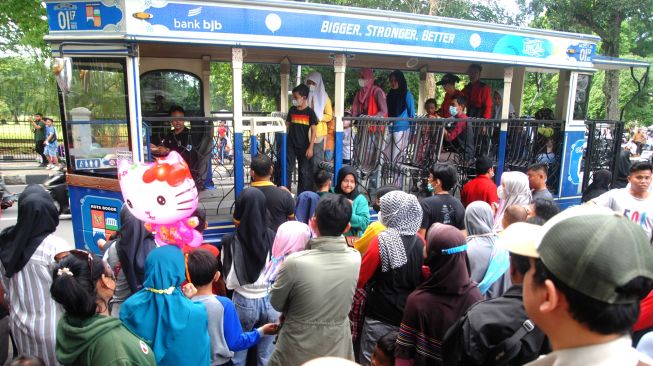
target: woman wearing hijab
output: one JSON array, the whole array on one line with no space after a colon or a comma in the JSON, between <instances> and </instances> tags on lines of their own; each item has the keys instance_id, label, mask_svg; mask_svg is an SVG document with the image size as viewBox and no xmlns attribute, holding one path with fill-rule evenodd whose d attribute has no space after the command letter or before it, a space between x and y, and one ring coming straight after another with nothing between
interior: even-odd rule
<instances>
[{"instance_id":1,"label":"woman wearing hijab","mask_svg":"<svg viewBox=\"0 0 653 366\"><path fill-rule=\"evenodd\" d=\"M483 298L478 289L471 281L468 273L467 257L465 251L467 247L464 235L455 227L438 223L434 223L428 231L425 264L430 268L430 277L408 296L395 349L395 366L433 366L442 364L442 356L441 343L447 330L466 312L469 307Z\"/></svg>"},{"instance_id":2,"label":"woman wearing hijab","mask_svg":"<svg viewBox=\"0 0 653 366\"><path fill-rule=\"evenodd\" d=\"M356 171L352 166L343 166L338 173L336 186L334 190L336 194L341 194L352 203L352 215L350 221L350 230L343 235L347 236L354 236L359 237L363 234L370 222L369 205L364 195L360 194L358 190L358 179Z\"/></svg>"},{"instance_id":3,"label":"woman wearing hijab","mask_svg":"<svg viewBox=\"0 0 653 366\"><path fill-rule=\"evenodd\" d=\"M269 304L268 289L269 283L265 275L265 268L269 261L275 234L266 224L267 220L266 199L264 194L256 188L248 188L243 191L237 200L234 212L234 220L237 226L235 232L224 236L222 240L222 254L223 272L227 289L234 291L232 300L235 305L244 332L251 331L265 324L278 322L279 313ZM274 336L263 336L257 346L257 361L259 366L266 366L274 348L273 344ZM232 360L235 366L245 365L248 350L236 352Z\"/></svg>"},{"instance_id":4,"label":"woman wearing hijab","mask_svg":"<svg viewBox=\"0 0 653 366\"><path fill-rule=\"evenodd\" d=\"M610 185L612 178L612 173L607 170L599 170L592 175L592 183L590 183L583 193L581 201L583 203L587 202L597 197L610 190Z\"/></svg>"},{"instance_id":5,"label":"woman wearing hijab","mask_svg":"<svg viewBox=\"0 0 653 366\"><path fill-rule=\"evenodd\" d=\"M312 72L307 76L305 84L309 87L309 94L307 100L308 106L313 109L317 117L318 121L316 133L316 139L314 145L313 156L311 162L313 169L313 174L318 172L320 163L326 159L324 154L326 139L328 131L328 125L333 119L333 113L331 101L326 92L322 77L319 72Z\"/></svg>"},{"instance_id":6,"label":"woman wearing hijab","mask_svg":"<svg viewBox=\"0 0 653 366\"><path fill-rule=\"evenodd\" d=\"M469 204L465 212L465 227L467 231L467 242L468 246L467 253L471 274L471 280L476 283L481 293L487 299L499 297L511 286L510 277L504 275L509 267L509 255L507 251L497 245L498 236L493 229L493 214L491 206L483 201L476 201Z\"/></svg>"},{"instance_id":7,"label":"woman wearing hijab","mask_svg":"<svg viewBox=\"0 0 653 366\"><path fill-rule=\"evenodd\" d=\"M493 111L492 115L494 119L502 119L503 96L503 92L499 90L495 90L493 96ZM516 114L512 103L509 103L509 111L508 118L515 118Z\"/></svg>"},{"instance_id":8,"label":"woman wearing hijab","mask_svg":"<svg viewBox=\"0 0 653 366\"><path fill-rule=\"evenodd\" d=\"M415 117L415 112L414 97L407 87L407 83L403 73L398 70L394 70L389 76L391 88L387 95L388 117L411 118ZM384 152L386 159L391 159L391 164L397 164L402 160L408 137L408 131L411 124L407 121L400 120L393 122L390 131L390 136ZM399 176L397 173L393 179L393 184L399 186Z\"/></svg>"},{"instance_id":9,"label":"woman wearing hijab","mask_svg":"<svg viewBox=\"0 0 653 366\"><path fill-rule=\"evenodd\" d=\"M144 287L126 300L121 307L120 318L126 327L149 344L155 354L157 365L210 365L210 345L208 333L208 316L204 305L193 302L184 295L180 288L186 277L186 269L184 255L179 247L168 245L152 250L146 260Z\"/></svg>"},{"instance_id":10,"label":"woman wearing hijab","mask_svg":"<svg viewBox=\"0 0 653 366\"><path fill-rule=\"evenodd\" d=\"M3 229L0 233L0 255L2 284L4 288L9 309L9 327L19 353L36 356L42 359L46 365L56 365L55 348L56 328L60 315L60 309L52 298L49 290L52 283L52 277L49 265L53 262L59 248L66 246L65 240L53 235L59 222L58 213L49 194L40 185L30 185L20 195L18 203L18 215L16 225Z\"/></svg>"},{"instance_id":11,"label":"woman wearing hijab","mask_svg":"<svg viewBox=\"0 0 653 366\"><path fill-rule=\"evenodd\" d=\"M264 274L267 282L271 283L275 281L278 272L281 266L289 255L293 253L305 250L308 243L311 238L312 234L308 225L302 222L296 221L288 221L281 225L277 230L272 248L270 261L267 263Z\"/></svg>"},{"instance_id":12,"label":"woman wearing hijab","mask_svg":"<svg viewBox=\"0 0 653 366\"><path fill-rule=\"evenodd\" d=\"M105 259L116 275L116 287L114 295L111 300L111 316L119 316L121 304L130 296L142 288L145 274L145 262L148 255L153 249L157 247L152 234L146 230L143 223L131 214L131 213L125 204L121 210L120 214L121 226L117 234L115 241L108 248L105 255Z\"/></svg>"},{"instance_id":13,"label":"woman wearing hijab","mask_svg":"<svg viewBox=\"0 0 653 366\"><path fill-rule=\"evenodd\" d=\"M386 96L383 90L374 84L374 71L369 68L362 68L359 72L359 76L358 83L360 87L359 91L355 95L352 107L352 116L357 117L363 115L374 117L388 117L388 110ZM363 150L365 153L365 160L362 162L363 166L372 168L377 166L380 159L380 147L383 135L383 130L378 130L374 127L370 127L368 137L364 143ZM348 128L350 121L345 121L345 129L344 134L351 133L351 128ZM369 122L371 126L379 123L374 122Z\"/></svg>"},{"instance_id":14,"label":"woman wearing hijab","mask_svg":"<svg viewBox=\"0 0 653 366\"><path fill-rule=\"evenodd\" d=\"M371 243L363 257L357 287L361 288L370 283L366 304L364 324L362 329L359 361L364 365L369 365L376 343L380 337L392 331L398 331L407 297L421 282L424 242L417 234L422 220L422 209L416 197L401 191L392 191L382 196L380 207L380 221L386 228Z\"/></svg>"},{"instance_id":15,"label":"woman wearing hijab","mask_svg":"<svg viewBox=\"0 0 653 366\"><path fill-rule=\"evenodd\" d=\"M504 214L507 208L513 205L523 206L528 208L532 200L531 191L529 185L528 176L521 172L516 171L512 172L504 172L501 177L501 185L497 190L498 195L500 202L494 220L494 230L498 232L504 230L502 223Z\"/></svg>"}]
</instances>

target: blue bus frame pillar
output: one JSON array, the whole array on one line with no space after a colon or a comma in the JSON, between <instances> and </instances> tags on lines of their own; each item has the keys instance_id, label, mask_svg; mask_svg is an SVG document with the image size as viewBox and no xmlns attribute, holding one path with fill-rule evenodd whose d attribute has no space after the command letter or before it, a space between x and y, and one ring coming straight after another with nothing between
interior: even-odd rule
<instances>
[{"instance_id":1,"label":"blue bus frame pillar","mask_svg":"<svg viewBox=\"0 0 653 366\"><path fill-rule=\"evenodd\" d=\"M149 143L147 149L144 153L143 148L142 139L143 125L140 108L141 104L140 97L140 76L138 50L138 46L134 45L135 56L128 56L126 60L127 72L128 106L130 122L130 130L132 154L132 160L135 162L143 162L145 153L149 150Z\"/></svg>"},{"instance_id":2,"label":"blue bus frame pillar","mask_svg":"<svg viewBox=\"0 0 653 366\"><path fill-rule=\"evenodd\" d=\"M424 106L425 101L428 97L427 80L428 70L427 66L423 66L425 67L420 68L419 73L420 71L419 80L419 88L418 103L417 114L422 115L426 113Z\"/></svg>"},{"instance_id":3,"label":"blue bus frame pillar","mask_svg":"<svg viewBox=\"0 0 653 366\"><path fill-rule=\"evenodd\" d=\"M343 153L342 155L343 141L343 136L344 124L343 122L344 110L345 86L346 54L336 54L334 60L335 82L335 106L334 117L336 121L335 138L334 165L334 172L333 177L335 182L336 176L342 165Z\"/></svg>"},{"instance_id":4,"label":"blue bus frame pillar","mask_svg":"<svg viewBox=\"0 0 653 366\"><path fill-rule=\"evenodd\" d=\"M234 141L234 181L235 197L237 198L244 187L243 131L242 98L242 80L243 58L243 52L242 48L232 48L233 104Z\"/></svg>"},{"instance_id":5,"label":"blue bus frame pillar","mask_svg":"<svg viewBox=\"0 0 653 366\"><path fill-rule=\"evenodd\" d=\"M513 67L506 67L504 70L504 80L502 106L502 112L501 119L507 120L509 116L509 108L512 88L513 75L514 71ZM505 169L505 161L506 149L508 126L508 122L501 122L500 129L500 135L498 159L496 179L497 180L496 185L500 184L500 178Z\"/></svg>"}]
</instances>

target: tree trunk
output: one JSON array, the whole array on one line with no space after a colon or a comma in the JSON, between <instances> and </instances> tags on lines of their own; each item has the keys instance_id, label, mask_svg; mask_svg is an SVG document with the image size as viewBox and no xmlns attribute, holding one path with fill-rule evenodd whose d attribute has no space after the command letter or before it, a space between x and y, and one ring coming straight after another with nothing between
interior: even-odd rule
<instances>
[{"instance_id":1,"label":"tree trunk","mask_svg":"<svg viewBox=\"0 0 653 366\"><path fill-rule=\"evenodd\" d=\"M619 70L607 70L605 73L605 78L603 86L603 92L605 96L606 119L613 120L618 120L620 116L619 99L620 89ZM607 33L610 35L609 39L604 39L601 48L605 56L618 57L620 53L620 38L622 18L620 12L616 11L613 14L612 22L610 25L611 30Z\"/></svg>"},{"instance_id":2,"label":"tree trunk","mask_svg":"<svg viewBox=\"0 0 653 366\"><path fill-rule=\"evenodd\" d=\"M436 81L434 73L428 73L427 76L426 83L427 99L431 98L435 98L436 92ZM440 14L442 9L442 4L441 0L429 0L429 15L436 16Z\"/></svg>"}]
</instances>

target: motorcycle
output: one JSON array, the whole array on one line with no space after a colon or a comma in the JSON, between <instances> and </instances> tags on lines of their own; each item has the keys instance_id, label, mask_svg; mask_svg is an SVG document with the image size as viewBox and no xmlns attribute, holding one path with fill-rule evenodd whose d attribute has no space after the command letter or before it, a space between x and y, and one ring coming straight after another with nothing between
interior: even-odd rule
<instances>
[{"instance_id":1,"label":"motorcycle","mask_svg":"<svg viewBox=\"0 0 653 366\"><path fill-rule=\"evenodd\" d=\"M66 171L57 171L55 174L50 176L43 184L44 188L48 191L54 202L54 203L58 210L60 215L65 214L70 214L70 208L69 195L68 188L66 182Z\"/></svg>"},{"instance_id":2,"label":"motorcycle","mask_svg":"<svg viewBox=\"0 0 653 366\"><path fill-rule=\"evenodd\" d=\"M4 179L0 176L0 209L4 210L13 206L13 204L17 201L17 197L16 195L9 192L4 183Z\"/></svg>"}]
</instances>

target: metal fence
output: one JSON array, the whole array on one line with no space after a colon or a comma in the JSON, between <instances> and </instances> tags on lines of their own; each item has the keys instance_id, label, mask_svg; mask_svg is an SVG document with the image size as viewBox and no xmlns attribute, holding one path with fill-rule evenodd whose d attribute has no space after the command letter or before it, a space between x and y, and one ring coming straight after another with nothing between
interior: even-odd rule
<instances>
[{"instance_id":1,"label":"metal fence","mask_svg":"<svg viewBox=\"0 0 653 366\"><path fill-rule=\"evenodd\" d=\"M583 155L582 166L583 175L582 190L584 191L589 184L595 171L606 169L612 171L612 183L614 184L616 177L616 171L614 168L622 148L621 148L624 125L623 121L597 120L588 120L586 123L586 148Z\"/></svg>"},{"instance_id":2,"label":"metal fence","mask_svg":"<svg viewBox=\"0 0 653 366\"><path fill-rule=\"evenodd\" d=\"M5 161L37 161L39 157L35 150L34 129L30 122L8 122L0 125L0 160ZM63 136L60 122L54 122L59 144L63 144Z\"/></svg>"},{"instance_id":3,"label":"metal fence","mask_svg":"<svg viewBox=\"0 0 653 366\"><path fill-rule=\"evenodd\" d=\"M217 117L183 117L187 120L191 120L186 125L190 132L190 141L181 143L198 153L198 175L207 177L203 184L207 189L207 193L203 193L200 197L200 203L207 212L219 215L231 215L234 206L235 192L234 141L234 132L233 117L229 115ZM246 187L251 182L250 173L251 156L261 154L269 156L275 165L275 172L280 172L280 153L283 140L280 131L285 131L285 126L279 116L268 117L252 116L243 116L243 166L244 180ZM153 159L150 149L150 144L161 145L166 135L172 132L167 117L144 117L144 135L146 142L146 151L148 161ZM281 176L277 175L274 179L277 184L281 185Z\"/></svg>"},{"instance_id":4,"label":"metal fence","mask_svg":"<svg viewBox=\"0 0 653 366\"><path fill-rule=\"evenodd\" d=\"M458 185L453 189L454 194L469 180L475 177L475 160L483 154L498 164L499 160L500 140L500 127L503 122L509 124L506 136L504 170L509 171L526 171L528 166L537 162L546 164L549 172L547 184L552 192L556 194L560 175L560 163L564 133L564 121L549 121L520 119L504 120L469 119L463 120L419 118L408 119L409 125L400 133L390 130L395 119L361 116L343 118L351 123L351 130L345 132L345 143L351 152L351 164L359 170L361 175L361 186L369 198L379 186L394 185L405 191L414 193L419 196L428 194L427 187L428 170L434 163L450 163L457 167L458 175ZM466 124L459 134L456 128L456 124L462 122ZM451 139L445 138L445 132L450 135L458 133L457 138Z\"/></svg>"}]
</instances>

